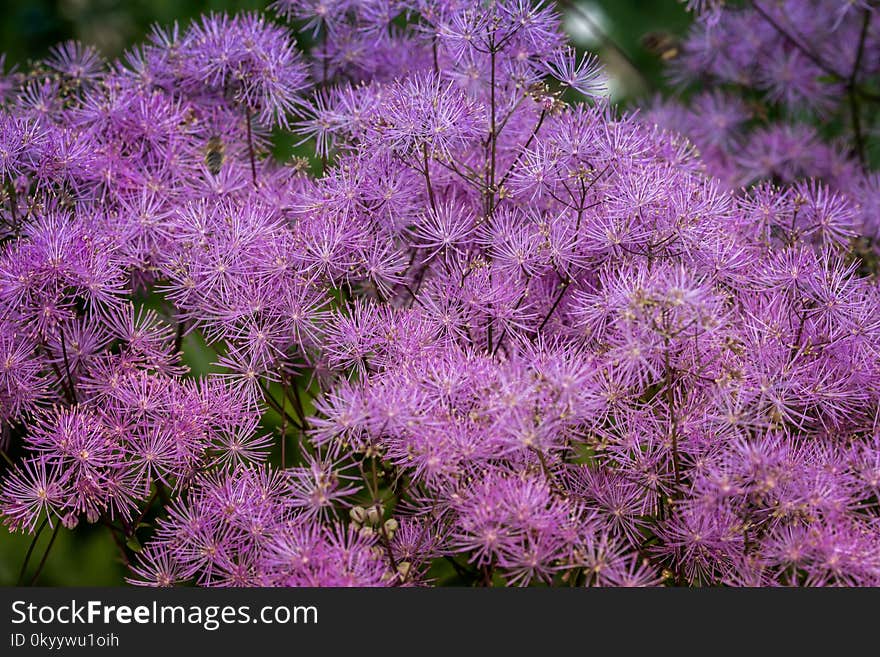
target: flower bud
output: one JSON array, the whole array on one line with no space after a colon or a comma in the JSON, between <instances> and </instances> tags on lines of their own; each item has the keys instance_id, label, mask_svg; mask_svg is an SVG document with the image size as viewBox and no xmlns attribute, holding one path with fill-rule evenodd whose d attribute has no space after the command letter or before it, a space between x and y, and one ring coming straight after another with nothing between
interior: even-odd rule
<instances>
[{"instance_id":1,"label":"flower bud","mask_svg":"<svg viewBox=\"0 0 880 657\"><path fill-rule=\"evenodd\" d=\"M397 520L393 518L390 518L385 521L383 526L385 532L389 539L393 537L394 534L400 526Z\"/></svg>"},{"instance_id":2,"label":"flower bud","mask_svg":"<svg viewBox=\"0 0 880 657\"><path fill-rule=\"evenodd\" d=\"M63 516L62 521L63 526L70 530L74 529L78 524L79 520L77 515L73 512L69 512Z\"/></svg>"}]
</instances>

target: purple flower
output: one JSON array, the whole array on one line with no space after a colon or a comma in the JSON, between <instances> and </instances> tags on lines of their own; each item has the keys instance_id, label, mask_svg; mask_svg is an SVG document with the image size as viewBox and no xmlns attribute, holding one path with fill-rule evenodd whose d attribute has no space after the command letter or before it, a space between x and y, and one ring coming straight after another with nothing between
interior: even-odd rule
<instances>
[{"instance_id":1,"label":"purple flower","mask_svg":"<svg viewBox=\"0 0 880 657\"><path fill-rule=\"evenodd\" d=\"M188 27L154 28L147 41L111 63L73 42L56 47L32 74L0 78L0 447L9 461L0 474L0 516L11 530L35 534L47 526L79 536L82 521L113 534L136 585L269 586L550 585L587 586L722 585L876 585L880 580L880 451L877 428L880 292L876 283L880 178L869 168L878 42L867 3L755 3L733 10L718 2L687 2L700 15L669 66L679 89L641 112L619 112L605 97L605 75L593 55L575 56L552 4L527 0L295 1L273 3L278 18L309 34L300 53L294 32L260 14L203 16ZM291 134L308 158L275 159L276 137Z\"/></svg>"}]
</instances>

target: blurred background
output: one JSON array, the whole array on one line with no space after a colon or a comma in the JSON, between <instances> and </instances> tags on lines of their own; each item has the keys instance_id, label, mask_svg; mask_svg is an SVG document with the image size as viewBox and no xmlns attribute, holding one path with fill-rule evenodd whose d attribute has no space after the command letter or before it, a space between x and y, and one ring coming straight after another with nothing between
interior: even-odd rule
<instances>
[{"instance_id":1,"label":"blurred background","mask_svg":"<svg viewBox=\"0 0 880 657\"><path fill-rule=\"evenodd\" d=\"M3 12L0 19L0 53L6 53L6 67L42 58L51 46L71 38L96 46L107 58L119 55L125 48L142 40L153 24L186 23L201 14L212 11L242 11L263 9L272 0L3 0ZM565 17L565 26L576 46L601 54L613 79L613 92L617 100L629 100L652 91L662 83L662 49L687 29L690 19L679 0L557 0L556 4Z\"/></svg>"},{"instance_id":2,"label":"blurred background","mask_svg":"<svg viewBox=\"0 0 880 657\"><path fill-rule=\"evenodd\" d=\"M4 0L0 17L0 54L5 53L5 66L26 68L29 61L44 58L50 46L73 38L95 46L110 59L143 39L153 24L186 23L203 13L214 11L232 12L263 9L270 0ZM611 81L612 96L619 103L628 104L657 92L663 85L663 54L672 55L676 39L686 31L691 19L678 0L557 0L566 29L577 48L597 53L604 62ZM122 584L125 573L110 533L82 522L75 532L60 531L36 584L47 586L105 586ZM9 533L0 526L0 586L14 585L18 579L20 567L31 542L31 536ZM50 532L46 532L34 554L40 555Z\"/></svg>"}]
</instances>

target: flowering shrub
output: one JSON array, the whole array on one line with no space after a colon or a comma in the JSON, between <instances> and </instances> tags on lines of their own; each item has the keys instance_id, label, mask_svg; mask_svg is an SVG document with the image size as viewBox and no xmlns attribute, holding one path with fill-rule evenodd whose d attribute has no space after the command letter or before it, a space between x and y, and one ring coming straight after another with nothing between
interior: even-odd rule
<instances>
[{"instance_id":1,"label":"flowering shrub","mask_svg":"<svg viewBox=\"0 0 880 657\"><path fill-rule=\"evenodd\" d=\"M739 133L746 107L713 92L676 111L671 104L640 117L609 106L601 67L568 47L552 6L521 0L278 0L275 15L207 16L186 29L156 29L146 44L107 64L89 47L65 43L31 71L6 75L0 129L0 174L4 188L0 261L0 410L10 462L0 488L0 509L9 528L34 534L98 522L113 534L135 585L427 585L454 572L454 582L488 585L880 585L880 351L880 295L852 244L873 237L877 209L867 201L871 178L839 147L798 137L806 128L784 124ZM862 79L818 81L810 63L770 27L748 32L763 48L745 53L698 45L743 34L735 22L755 17L709 9L679 64L681 71L752 82L776 101L820 114L834 111ZM826 35L801 35L829 48L861 25L860 3L847 3ZM280 163L271 156L272 136L279 131L298 134L316 157ZM867 3L865 38L843 40L874 75L880 43ZM216 356L209 371L192 372L180 349L200 337ZM696 144L654 125L677 111ZM805 164L827 165L821 154L836 154L834 176ZM281 20L298 25L305 55ZM785 164L764 165L773 147ZM728 187L768 179L736 194ZM809 154L792 153L786 134Z\"/></svg>"}]
</instances>

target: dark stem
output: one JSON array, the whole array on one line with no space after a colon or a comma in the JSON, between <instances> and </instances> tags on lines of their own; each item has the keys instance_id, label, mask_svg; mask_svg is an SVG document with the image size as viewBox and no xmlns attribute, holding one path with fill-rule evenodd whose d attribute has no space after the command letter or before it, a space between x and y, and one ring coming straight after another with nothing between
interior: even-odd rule
<instances>
[{"instance_id":1,"label":"dark stem","mask_svg":"<svg viewBox=\"0 0 880 657\"><path fill-rule=\"evenodd\" d=\"M126 567L131 566L126 551L125 546L113 525L107 524L106 526L110 531L120 556L120 558Z\"/></svg>"},{"instance_id":2,"label":"dark stem","mask_svg":"<svg viewBox=\"0 0 880 657\"><path fill-rule=\"evenodd\" d=\"M327 27L326 23L322 18L322 23L320 27L321 39L321 44L322 74L321 85L326 85L328 75L327 38Z\"/></svg>"},{"instance_id":3,"label":"dark stem","mask_svg":"<svg viewBox=\"0 0 880 657\"><path fill-rule=\"evenodd\" d=\"M246 114L247 138L251 173L253 186L257 188L257 178L255 160L255 153L253 143L252 128L250 108L246 108L245 112Z\"/></svg>"},{"instance_id":4,"label":"dark stem","mask_svg":"<svg viewBox=\"0 0 880 657\"><path fill-rule=\"evenodd\" d=\"M752 5L756 12L766 21L787 41L806 56L818 67L830 75L841 80L845 79L839 73L828 65L817 55L802 43L778 23L757 1L753 0Z\"/></svg>"},{"instance_id":5,"label":"dark stem","mask_svg":"<svg viewBox=\"0 0 880 657\"><path fill-rule=\"evenodd\" d=\"M299 387L293 382L291 386L292 392L292 397L289 396L301 423L303 431L309 431L309 426L301 397Z\"/></svg>"},{"instance_id":6,"label":"dark stem","mask_svg":"<svg viewBox=\"0 0 880 657\"><path fill-rule=\"evenodd\" d=\"M267 387L263 386L262 382L257 382L263 394L265 401L281 416L286 416L291 423L301 431L303 428L296 419L291 416L283 406L276 401Z\"/></svg>"},{"instance_id":7,"label":"dark stem","mask_svg":"<svg viewBox=\"0 0 880 657\"><path fill-rule=\"evenodd\" d=\"M281 463L282 469L286 469L286 454L287 432L287 426L288 424L286 415L281 415L281 422L280 432L281 444ZM287 384L286 379L282 376L282 387L285 388L285 395L286 393L286 388Z\"/></svg>"},{"instance_id":8,"label":"dark stem","mask_svg":"<svg viewBox=\"0 0 880 657\"><path fill-rule=\"evenodd\" d=\"M72 403L77 404L77 398L68 359L63 329L59 324L59 334L62 350L62 354L65 371L67 378Z\"/></svg>"},{"instance_id":9,"label":"dark stem","mask_svg":"<svg viewBox=\"0 0 880 657\"><path fill-rule=\"evenodd\" d=\"M156 481L156 489L147 502L142 512L136 520L135 522L131 523L130 528L132 533L134 533L139 525L150 509L160 493L160 483Z\"/></svg>"},{"instance_id":10,"label":"dark stem","mask_svg":"<svg viewBox=\"0 0 880 657\"><path fill-rule=\"evenodd\" d=\"M377 456L371 457L371 473L372 487L368 483L373 504L377 509L381 509L383 501L379 493L378 475L377 466ZM387 555L390 564L393 571L397 572L398 565L393 553L389 538L384 525L384 520L380 515L379 522L379 536Z\"/></svg>"},{"instance_id":11,"label":"dark stem","mask_svg":"<svg viewBox=\"0 0 880 657\"><path fill-rule=\"evenodd\" d=\"M165 489L164 485L159 481L157 481L156 484L160 499L163 506L166 506L170 504L170 499L168 493Z\"/></svg>"},{"instance_id":12,"label":"dark stem","mask_svg":"<svg viewBox=\"0 0 880 657\"><path fill-rule=\"evenodd\" d=\"M863 169L867 168L864 139L862 131L860 110L857 89L857 82L864 51L866 39L872 16L872 9L865 9L862 24L857 51L851 74L847 83L847 91L853 128L856 154Z\"/></svg>"},{"instance_id":13,"label":"dark stem","mask_svg":"<svg viewBox=\"0 0 880 657\"><path fill-rule=\"evenodd\" d=\"M547 114L547 110L543 108L538 121L527 140L520 150L509 169L502 177L498 185L499 189L502 187L512 174L516 168L526 149L528 149L535 138L543 123Z\"/></svg>"},{"instance_id":14,"label":"dark stem","mask_svg":"<svg viewBox=\"0 0 880 657\"><path fill-rule=\"evenodd\" d=\"M488 565L483 567L482 571L482 575L481 586L487 588L492 586L493 579L494 567L491 563Z\"/></svg>"},{"instance_id":15,"label":"dark stem","mask_svg":"<svg viewBox=\"0 0 880 657\"><path fill-rule=\"evenodd\" d=\"M571 278L566 277L563 283L562 287L550 309L543 319L536 332L536 336L541 332L557 308L571 283Z\"/></svg>"},{"instance_id":16,"label":"dark stem","mask_svg":"<svg viewBox=\"0 0 880 657\"><path fill-rule=\"evenodd\" d=\"M674 391L672 385L672 370L670 361L668 345L665 355L665 392L670 421L671 441L673 467L675 486L676 490L675 494L676 500L681 492L681 471L679 457L677 429L677 420L674 408Z\"/></svg>"},{"instance_id":17,"label":"dark stem","mask_svg":"<svg viewBox=\"0 0 880 657\"><path fill-rule=\"evenodd\" d=\"M30 586L33 586L37 580L47 560L49 554L57 536L61 526L61 522L59 520L54 529L52 535L36 571L30 581Z\"/></svg>"},{"instance_id":18,"label":"dark stem","mask_svg":"<svg viewBox=\"0 0 880 657\"><path fill-rule=\"evenodd\" d=\"M430 177L428 152L426 143L422 143L424 172L425 180L431 206L436 215L437 209L436 201Z\"/></svg>"},{"instance_id":19,"label":"dark stem","mask_svg":"<svg viewBox=\"0 0 880 657\"><path fill-rule=\"evenodd\" d=\"M531 281L531 275L526 275L524 286L524 291L514 307L514 311L519 309L525 299L528 292L528 287ZM491 353L494 357L502 345L506 336L508 333L507 327L505 327L494 348Z\"/></svg>"},{"instance_id":20,"label":"dark stem","mask_svg":"<svg viewBox=\"0 0 880 657\"><path fill-rule=\"evenodd\" d=\"M487 219L490 219L494 212L495 196L495 176L497 145L496 106L496 54L494 46L491 51L490 60L490 75L491 79L490 100L490 162L487 186L488 201L487 204Z\"/></svg>"},{"instance_id":21,"label":"dark stem","mask_svg":"<svg viewBox=\"0 0 880 657\"><path fill-rule=\"evenodd\" d=\"M30 544L21 567L17 581L17 586L21 586L23 582L25 573L30 559L35 548L38 539L49 520L48 515L39 526Z\"/></svg>"},{"instance_id":22,"label":"dark stem","mask_svg":"<svg viewBox=\"0 0 880 657\"><path fill-rule=\"evenodd\" d=\"M321 39L321 51L322 69L321 86L325 87L328 75L327 44L327 26L322 18L320 27ZM326 153L322 153L321 158L322 167L321 170L322 175L326 173L328 162Z\"/></svg>"},{"instance_id":23,"label":"dark stem","mask_svg":"<svg viewBox=\"0 0 880 657\"><path fill-rule=\"evenodd\" d=\"M7 185L9 196L12 220L12 227L17 233L19 228L18 213L18 198L14 180L11 177Z\"/></svg>"},{"instance_id":24,"label":"dark stem","mask_svg":"<svg viewBox=\"0 0 880 657\"><path fill-rule=\"evenodd\" d=\"M456 573L460 578L474 581L478 578L479 574L477 571L466 567L459 563L452 557L447 555L443 558L452 565Z\"/></svg>"},{"instance_id":25,"label":"dark stem","mask_svg":"<svg viewBox=\"0 0 880 657\"><path fill-rule=\"evenodd\" d=\"M533 451L535 452L539 460L543 473L546 478L548 483L552 489L556 489L554 475L548 464L545 456L542 450L534 449Z\"/></svg>"},{"instance_id":26,"label":"dark stem","mask_svg":"<svg viewBox=\"0 0 880 657\"><path fill-rule=\"evenodd\" d=\"M56 363L50 361L50 365L58 381L64 395L68 402L71 404L75 403L65 377L59 369ZM47 357L50 358L52 357L47 353Z\"/></svg>"},{"instance_id":27,"label":"dark stem","mask_svg":"<svg viewBox=\"0 0 880 657\"><path fill-rule=\"evenodd\" d=\"M177 323L174 345L174 353L179 355L181 353L185 330L185 322L182 321Z\"/></svg>"}]
</instances>

